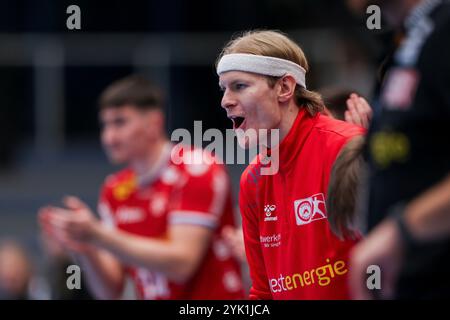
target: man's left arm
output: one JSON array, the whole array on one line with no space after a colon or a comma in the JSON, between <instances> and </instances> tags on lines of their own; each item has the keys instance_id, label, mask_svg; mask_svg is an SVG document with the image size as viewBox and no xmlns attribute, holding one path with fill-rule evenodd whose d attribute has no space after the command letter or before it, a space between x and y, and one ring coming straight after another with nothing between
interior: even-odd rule
<instances>
[{"instance_id":1,"label":"man's left arm","mask_svg":"<svg viewBox=\"0 0 450 320\"><path fill-rule=\"evenodd\" d=\"M413 200L410 204L405 207L404 214L404 222L407 229L410 233L413 239L421 242L437 240L450 236L450 174L441 182L428 190L420 196Z\"/></svg>"},{"instance_id":2,"label":"man's left arm","mask_svg":"<svg viewBox=\"0 0 450 320\"><path fill-rule=\"evenodd\" d=\"M367 238L357 245L351 254L350 271L350 285L354 299L371 299L372 297L366 286L367 267L371 265L378 265L383 273L381 287L381 298L393 298L395 290L395 285L407 246L412 242L423 243L443 239L450 236L450 174L443 181L432 187L413 200L393 217L388 217L369 234Z\"/></svg>"},{"instance_id":3,"label":"man's left arm","mask_svg":"<svg viewBox=\"0 0 450 320\"><path fill-rule=\"evenodd\" d=\"M212 233L212 230L203 226L184 224L170 225L168 229L167 237L163 239L153 239L135 235L118 230L111 231L101 227L97 231L93 240L96 245L110 252L120 260L130 265L136 265L166 274L168 278L176 282L183 282L190 278L198 267L209 245Z\"/></svg>"},{"instance_id":4,"label":"man's left arm","mask_svg":"<svg viewBox=\"0 0 450 320\"><path fill-rule=\"evenodd\" d=\"M86 242L107 250L126 264L138 265L150 269L164 273L173 281L182 282L188 279L196 271L209 247L212 235L219 222L227 191L227 176L223 169L218 168L213 165L207 171L200 175L190 175L182 186L177 189L175 196L170 199L172 203L168 216L167 235L163 238L150 238L132 234L119 230L112 230L99 223L90 212L69 212L69 214L60 214L56 211L52 220L54 227L67 235L66 237ZM59 208L54 208L55 211L60 210L67 210Z\"/></svg>"}]
</instances>

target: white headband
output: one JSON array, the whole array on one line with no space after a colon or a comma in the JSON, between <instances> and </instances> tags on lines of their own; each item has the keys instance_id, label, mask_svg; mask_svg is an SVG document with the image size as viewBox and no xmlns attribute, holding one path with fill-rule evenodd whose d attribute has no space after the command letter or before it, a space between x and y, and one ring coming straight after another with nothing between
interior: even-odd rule
<instances>
[{"instance_id":1,"label":"white headband","mask_svg":"<svg viewBox=\"0 0 450 320\"><path fill-rule=\"evenodd\" d=\"M225 72L232 71L239 71L250 72L270 76L280 77L288 74L292 76L300 86L306 88L305 78L306 70L299 65L291 61L274 57L249 54L228 54L223 56L220 60L217 66L217 74L219 75Z\"/></svg>"}]
</instances>

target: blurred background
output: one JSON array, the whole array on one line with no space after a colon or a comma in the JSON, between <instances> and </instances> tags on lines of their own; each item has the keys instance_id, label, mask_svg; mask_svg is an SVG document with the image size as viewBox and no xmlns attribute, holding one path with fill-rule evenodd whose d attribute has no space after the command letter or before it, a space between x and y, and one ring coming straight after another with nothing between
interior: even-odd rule
<instances>
[{"instance_id":1,"label":"blurred background","mask_svg":"<svg viewBox=\"0 0 450 320\"><path fill-rule=\"evenodd\" d=\"M353 17L344 1L308 0L255 0L202 2L177 0L153 1L99 1L1 0L0 8L0 241L11 241L5 253L15 257L18 265L31 266L31 272L25 266L21 278L32 278L32 296L43 299L56 297L49 289L47 278L49 251L58 256L57 248L50 249L40 237L36 221L36 210L46 203L58 204L63 195L77 194L94 208L100 185L107 174L118 169L108 163L99 143L99 129L96 103L99 93L111 82L132 73L142 73L167 91L167 130L169 135L176 127L192 130L194 120L203 120L203 131L209 128L230 129L231 124L220 107L221 94L214 68L215 60L223 45L237 32L256 28L281 30L287 33L303 48L310 63L310 71L306 78L310 89L319 90L331 86L353 90L369 99L375 83L377 66L384 49L383 42L388 30L375 31L367 30L364 17ZM66 30L67 8L72 3L81 8L81 30ZM238 194L238 180L245 165L230 165L234 195Z\"/></svg>"}]
</instances>

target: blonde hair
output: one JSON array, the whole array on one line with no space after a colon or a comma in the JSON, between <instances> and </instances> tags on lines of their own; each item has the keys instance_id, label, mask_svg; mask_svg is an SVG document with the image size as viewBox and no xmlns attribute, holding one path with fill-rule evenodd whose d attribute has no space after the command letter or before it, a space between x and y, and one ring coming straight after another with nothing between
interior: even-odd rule
<instances>
[{"instance_id":1,"label":"blonde hair","mask_svg":"<svg viewBox=\"0 0 450 320\"><path fill-rule=\"evenodd\" d=\"M221 58L225 55L235 53L242 53L266 56L279 58L291 61L301 66L308 72L309 66L304 53L300 47L293 41L280 31L268 30L255 30L251 31L247 31L237 37L230 40L223 49L216 62L216 67ZM306 108L310 115L314 115L324 109L324 104L319 93L309 90L297 85L295 91L295 101L298 106ZM274 86L279 77L266 76L270 87Z\"/></svg>"},{"instance_id":2,"label":"blonde hair","mask_svg":"<svg viewBox=\"0 0 450 320\"><path fill-rule=\"evenodd\" d=\"M349 237L354 238L355 234L359 231L357 227L358 217L356 210L356 205L359 195L359 190L361 186L361 182L364 171L364 163L362 154L365 142L364 136L356 136L343 147L335 161L332 170L328 187L328 193L326 202L327 208L328 219L331 229L339 238L343 239Z\"/></svg>"}]
</instances>

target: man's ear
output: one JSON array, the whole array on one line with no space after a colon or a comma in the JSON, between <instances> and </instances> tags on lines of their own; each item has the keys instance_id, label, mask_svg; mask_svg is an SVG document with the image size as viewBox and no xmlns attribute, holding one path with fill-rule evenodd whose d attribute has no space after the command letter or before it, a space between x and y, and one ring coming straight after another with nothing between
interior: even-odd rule
<instances>
[{"instance_id":1,"label":"man's ear","mask_svg":"<svg viewBox=\"0 0 450 320\"><path fill-rule=\"evenodd\" d=\"M289 101L293 97L295 93L296 83L295 79L290 75L286 75L284 76L278 80L279 89L278 96L278 101L282 103Z\"/></svg>"}]
</instances>

